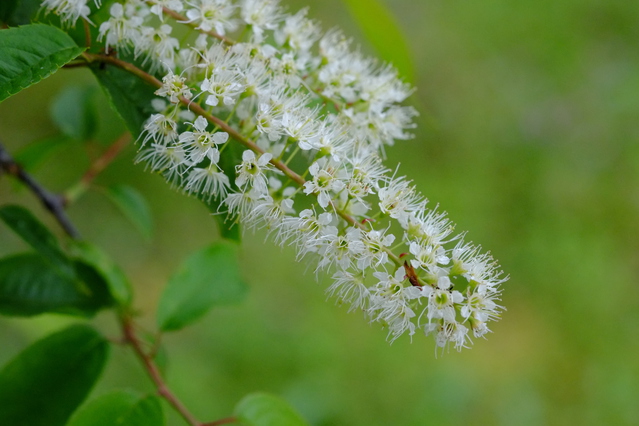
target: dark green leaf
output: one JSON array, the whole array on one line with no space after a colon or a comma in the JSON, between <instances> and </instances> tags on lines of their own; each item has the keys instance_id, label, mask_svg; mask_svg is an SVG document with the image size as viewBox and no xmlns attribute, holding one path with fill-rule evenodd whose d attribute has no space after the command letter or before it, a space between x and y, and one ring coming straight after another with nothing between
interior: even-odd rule
<instances>
[{"instance_id":1,"label":"dark green leaf","mask_svg":"<svg viewBox=\"0 0 639 426\"><path fill-rule=\"evenodd\" d=\"M73 271L69 259L61 250L57 240L53 234L25 208L14 205L10 205L0 208L0 217L8 226L48 260L64 274L73 277Z\"/></svg>"},{"instance_id":2,"label":"dark green leaf","mask_svg":"<svg viewBox=\"0 0 639 426\"><path fill-rule=\"evenodd\" d=\"M3 0L0 4L0 22L8 23L11 18L16 11L18 6L19 0Z\"/></svg>"},{"instance_id":3,"label":"dark green leaf","mask_svg":"<svg viewBox=\"0 0 639 426\"><path fill-rule=\"evenodd\" d=\"M121 269L115 264L111 258L98 247L90 243L73 241L72 252L77 258L94 267L96 271L100 274L108 286L111 296L121 305L126 306L130 305L132 298L132 288L129 281Z\"/></svg>"},{"instance_id":4,"label":"dark green leaf","mask_svg":"<svg viewBox=\"0 0 639 426\"><path fill-rule=\"evenodd\" d=\"M156 396L152 395L141 399L123 416L118 421L117 426L161 426L165 425L165 420L159 398Z\"/></svg>"},{"instance_id":5,"label":"dark green leaf","mask_svg":"<svg viewBox=\"0 0 639 426\"><path fill-rule=\"evenodd\" d=\"M165 421L160 402L156 396L139 397L136 393L129 391L117 391L102 396L90 402L80 409L72 418L67 426L163 426Z\"/></svg>"},{"instance_id":6,"label":"dark green leaf","mask_svg":"<svg viewBox=\"0 0 639 426\"><path fill-rule=\"evenodd\" d=\"M49 158L56 153L70 146L71 139L63 135L59 135L38 140L29 144L15 153L14 157L17 163L21 165L25 170L34 171L45 162Z\"/></svg>"},{"instance_id":7,"label":"dark green leaf","mask_svg":"<svg viewBox=\"0 0 639 426\"><path fill-rule=\"evenodd\" d=\"M309 424L283 399L274 395L263 393L256 393L245 396L235 407L235 414L240 421L247 426L305 426Z\"/></svg>"},{"instance_id":8,"label":"dark green leaf","mask_svg":"<svg viewBox=\"0 0 639 426\"><path fill-rule=\"evenodd\" d=\"M49 262L41 256L36 254L22 254L0 259L0 313L5 315L24 316L30 316L48 312L53 312L77 315L90 315L112 303L106 285L103 280L81 263L76 264L76 273L83 281L63 274Z\"/></svg>"},{"instance_id":9,"label":"dark green leaf","mask_svg":"<svg viewBox=\"0 0 639 426\"><path fill-rule=\"evenodd\" d=\"M151 100L155 98L154 92L156 89L139 78L129 73L114 66L103 64L92 67L92 70L103 88L113 107L123 120L129 130L135 137L139 136L142 131L145 121L155 112L151 105Z\"/></svg>"},{"instance_id":10,"label":"dark green leaf","mask_svg":"<svg viewBox=\"0 0 639 426\"><path fill-rule=\"evenodd\" d=\"M96 311L102 308L112 306L114 302L114 297L112 297L109 285L101 272L90 263L85 262L82 260L74 260L74 265L77 277L81 280L80 292L90 296L90 302L87 308L89 312Z\"/></svg>"},{"instance_id":11,"label":"dark green leaf","mask_svg":"<svg viewBox=\"0 0 639 426\"><path fill-rule=\"evenodd\" d=\"M41 3L41 0L2 0L1 2L0 9L4 12L0 16L0 20L12 26L22 25L30 23L31 19L36 13L40 7Z\"/></svg>"},{"instance_id":12,"label":"dark green leaf","mask_svg":"<svg viewBox=\"0 0 639 426\"><path fill-rule=\"evenodd\" d=\"M108 356L108 344L94 329L83 325L75 325L47 337L33 344L22 352L0 371L0 424L10 426L64 426L72 413L84 400L100 375Z\"/></svg>"},{"instance_id":13,"label":"dark green leaf","mask_svg":"<svg viewBox=\"0 0 639 426\"><path fill-rule=\"evenodd\" d=\"M364 34L383 59L393 64L399 71L402 77L411 83L414 79L414 70L411 53L405 36L403 32L390 10L384 4L382 0L344 0L354 19Z\"/></svg>"},{"instance_id":14,"label":"dark green leaf","mask_svg":"<svg viewBox=\"0 0 639 426\"><path fill-rule=\"evenodd\" d=\"M197 320L213 307L223 305L237 303L245 297L247 286L241 278L238 259L238 245L227 240L213 245L195 253L188 258L171 278L161 297L157 317L159 327L164 331L177 330Z\"/></svg>"},{"instance_id":15,"label":"dark green leaf","mask_svg":"<svg viewBox=\"0 0 639 426\"><path fill-rule=\"evenodd\" d=\"M145 199L136 189L126 185L115 185L108 188L106 192L109 197L120 209L124 214L141 232L147 239L151 238L153 227L153 220L151 212Z\"/></svg>"},{"instance_id":16,"label":"dark green leaf","mask_svg":"<svg viewBox=\"0 0 639 426\"><path fill-rule=\"evenodd\" d=\"M34 24L16 28L12 28L0 31L0 101L36 83L52 74L65 64L77 57L84 49L77 46L75 42L65 33L60 29L45 25Z\"/></svg>"},{"instance_id":17,"label":"dark green leaf","mask_svg":"<svg viewBox=\"0 0 639 426\"><path fill-rule=\"evenodd\" d=\"M78 410L73 416L67 426L113 426L118 424L118 420L132 408L140 398L135 392L129 391L114 391L90 401Z\"/></svg>"},{"instance_id":18,"label":"dark green leaf","mask_svg":"<svg viewBox=\"0 0 639 426\"><path fill-rule=\"evenodd\" d=\"M94 106L92 102L92 95L95 90L91 87L82 87L72 86L61 92L54 100L51 106L51 116L53 121L62 132L71 138L82 141L88 140L95 134L97 125L97 114Z\"/></svg>"}]
</instances>

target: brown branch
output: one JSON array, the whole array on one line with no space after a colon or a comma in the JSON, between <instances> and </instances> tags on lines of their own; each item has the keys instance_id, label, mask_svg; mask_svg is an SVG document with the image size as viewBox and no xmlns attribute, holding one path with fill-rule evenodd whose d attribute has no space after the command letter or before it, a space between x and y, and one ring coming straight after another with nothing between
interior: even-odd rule
<instances>
[{"instance_id":1,"label":"brown branch","mask_svg":"<svg viewBox=\"0 0 639 426\"><path fill-rule=\"evenodd\" d=\"M140 341L135 332L133 321L129 316L123 315L121 318L121 325L125 340L133 349L137 356L144 366L149 376L154 383L156 387L158 394L166 400L184 419L190 426L200 426L202 425L195 417L170 390L164 381L158 367L153 360L144 350Z\"/></svg>"},{"instance_id":2,"label":"brown branch","mask_svg":"<svg viewBox=\"0 0 639 426\"><path fill-rule=\"evenodd\" d=\"M106 169L106 168L128 144L131 139L130 133L125 132L117 139L92 163L87 171L83 175L79 181L68 190L66 192L66 197L69 201L73 201L89 187L96 177Z\"/></svg>"},{"instance_id":3,"label":"brown branch","mask_svg":"<svg viewBox=\"0 0 639 426\"><path fill-rule=\"evenodd\" d=\"M84 175L82 176L81 181L87 186L108 166L127 145L131 139L131 133L125 132L104 151L101 156L96 159Z\"/></svg>"},{"instance_id":4,"label":"brown branch","mask_svg":"<svg viewBox=\"0 0 639 426\"><path fill-rule=\"evenodd\" d=\"M8 174L13 176L25 184L38 199L42 204L53 216L67 234L74 239L80 239L80 234L72 223L64 210L66 204L66 200L63 196L50 192L41 185L17 163L0 143L0 171L4 170Z\"/></svg>"},{"instance_id":5,"label":"brown branch","mask_svg":"<svg viewBox=\"0 0 639 426\"><path fill-rule=\"evenodd\" d=\"M84 30L85 40L85 46L87 50L91 48L91 33L89 23L86 18L82 18Z\"/></svg>"}]
</instances>

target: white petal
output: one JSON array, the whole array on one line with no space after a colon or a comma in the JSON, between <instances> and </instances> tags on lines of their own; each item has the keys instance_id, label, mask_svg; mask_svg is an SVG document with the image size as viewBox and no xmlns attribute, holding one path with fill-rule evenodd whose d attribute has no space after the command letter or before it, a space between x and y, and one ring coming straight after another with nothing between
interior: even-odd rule
<instances>
[{"instance_id":1,"label":"white petal","mask_svg":"<svg viewBox=\"0 0 639 426\"><path fill-rule=\"evenodd\" d=\"M255 154L253 151L249 150L245 150L243 153L242 158L243 161L247 162L251 161L255 159Z\"/></svg>"},{"instance_id":2,"label":"white petal","mask_svg":"<svg viewBox=\"0 0 639 426\"><path fill-rule=\"evenodd\" d=\"M224 132L218 132L213 135L213 142L216 144L222 144L226 142L229 138L229 137L228 133Z\"/></svg>"},{"instance_id":3,"label":"white petal","mask_svg":"<svg viewBox=\"0 0 639 426\"><path fill-rule=\"evenodd\" d=\"M263 153L257 163L260 166L264 166L269 163L269 162L272 158L273 157L271 153Z\"/></svg>"}]
</instances>

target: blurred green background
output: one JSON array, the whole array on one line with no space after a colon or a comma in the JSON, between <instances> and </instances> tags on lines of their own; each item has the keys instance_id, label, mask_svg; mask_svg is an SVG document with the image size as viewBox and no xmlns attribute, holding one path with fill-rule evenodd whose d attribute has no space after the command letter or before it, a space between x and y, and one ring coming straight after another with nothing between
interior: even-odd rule
<instances>
[{"instance_id":1,"label":"blurred green background","mask_svg":"<svg viewBox=\"0 0 639 426\"><path fill-rule=\"evenodd\" d=\"M402 338L389 346L385 332L362 317L324 300L325 277L319 285L290 249L279 250L263 233L247 234L242 245L243 273L252 288L248 300L240 306L215 310L193 328L166 336L169 383L198 417L211 420L229 415L235 403L248 392L263 390L283 395L314 425L639 425L639 2L624 0L482 0L390 0L385 2L406 34L413 60L422 118L415 139L388 149L388 166L401 162L401 168L435 204L446 210L460 231L469 230L469 238L490 250L510 277L504 288L503 305L508 309L488 337L462 353L452 352L436 359L432 338ZM147 195L157 224L152 239L145 240L99 191L90 192L68 210L85 237L101 246L123 266L136 285L137 306L150 330L156 303L169 275L188 254L218 238L214 221L199 202L171 190L161 179L132 164L135 151L131 145L98 180L98 184L128 183ZM68 85L96 85L96 100L100 103L99 134L88 153L94 156L124 130L87 70L65 70L0 104L0 137L11 152L56 133L48 112L52 98ZM49 315L27 320L0 318L0 365L35 339L76 319ZM63 190L76 181L90 162L79 143L65 147L33 173L52 190ZM114 388L153 389L129 351L114 346L110 363L93 396ZM325 29L338 25L368 52L373 51L341 0L312 1L310 15L321 20ZM54 230L58 229L30 194L6 177L0 177L0 202L28 205ZM0 225L0 256L27 248L5 227ZM107 335L118 336L114 319L101 313L96 322ZM292 11L310 2L286 0ZM171 414L170 426L182 424Z\"/></svg>"}]
</instances>

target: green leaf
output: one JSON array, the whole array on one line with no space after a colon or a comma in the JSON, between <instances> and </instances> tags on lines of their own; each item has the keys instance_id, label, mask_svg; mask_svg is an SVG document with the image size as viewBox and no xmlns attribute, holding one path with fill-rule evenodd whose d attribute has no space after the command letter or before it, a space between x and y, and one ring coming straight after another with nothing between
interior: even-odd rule
<instances>
[{"instance_id":1,"label":"green leaf","mask_svg":"<svg viewBox=\"0 0 639 426\"><path fill-rule=\"evenodd\" d=\"M410 82L414 81L414 69L411 53L405 35L390 10L384 4L382 0L344 0L354 19L365 36L383 59L393 64L403 78Z\"/></svg>"},{"instance_id":2,"label":"green leaf","mask_svg":"<svg viewBox=\"0 0 639 426\"><path fill-rule=\"evenodd\" d=\"M62 150L70 146L72 139L64 135L56 135L58 136L49 137L32 142L16 152L14 156L16 162L22 166L24 170L35 171L53 155Z\"/></svg>"},{"instance_id":3,"label":"green leaf","mask_svg":"<svg viewBox=\"0 0 639 426\"><path fill-rule=\"evenodd\" d=\"M178 330L200 318L214 306L226 305L240 302L246 295L247 287L240 274L238 258L238 245L228 241L223 241L199 251L190 256L170 279L160 299L157 317L159 328L164 331Z\"/></svg>"},{"instance_id":4,"label":"green leaf","mask_svg":"<svg viewBox=\"0 0 639 426\"><path fill-rule=\"evenodd\" d=\"M119 419L116 425L129 426L161 426L165 425L165 420L159 398L156 396L152 395L141 399L123 416Z\"/></svg>"},{"instance_id":5,"label":"green leaf","mask_svg":"<svg viewBox=\"0 0 639 426\"><path fill-rule=\"evenodd\" d=\"M0 21L1 21L11 26L29 24L31 19L37 12L41 5L41 0L2 0L0 3Z\"/></svg>"},{"instance_id":6,"label":"green leaf","mask_svg":"<svg viewBox=\"0 0 639 426\"><path fill-rule=\"evenodd\" d=\"M94 329L84 325L75 325L49 336L31 345L17 356L0 371L0 425L31 426L64 426L73 412L84 400L100 375L108 356L108 344Z\"/></svg>"},{"instance_id":7,"label":"green leaf","mask_svg":"<svg viewBox=\"0 0 639 426\"><path fill-rule=\"evenodd\" d=\"M8 23L11 18L16 11L18 6L19 0L3 0L0 4L0 22Z\"/></svg>"},{"instance_id":8,"label":"green leaf","mask_svg":"<svg viewBox=\"0 0 639 426\"><path fill-rule=\"evenodd\" d=\"M235 415L241 422L247 426L305 426L309 424L283 399L274 395L263 393L254 393L246 396L235 406Z\"/></svg>"},{"instance_id":9,"label":"green leaf","mask_svg":"<svg viewBox=\"0 0 639 426\"><path fill-rule=\"evenodd\" d=\"M140 398L137 393L130 391L123 391L121 390L108 393L90 401L79 409L73 416L67 426L113 426L118 424L118 420L132 408Z\"/></svg>"},{"instance_id":10,"label":"green leaf","mask_svg":"<svg viewBox=\"0 0 639 426\"><path fill-rule=\"evenodd\" d=\"M73 241L72 254L86 263L92 265L105 281L113 298L122 306L127 306L131 304L132 298L132 287L129 281L123 272L113 261L110 257L97 246L85 241Z\"/></svg>"},{"instance_id":11,"label":"green leaf","mask_svg":"<svg viewBox=\"0 0 639 426\"><path fill-rule=\"evenodd\" d=\"M156 396L139 397L136 393L129 391L115 391L91 401L80 409L72 418L67 426L163 426L165 423L164 415L159 400Z\"/></svg>"},{"instance_id":12,"label":"green leaf","mask_svg":"<svg viewBox=\"0 0 639 426\"><path fill-rule=\"evenodd\" d=\"M151 105L151 100L156 97L154 93L156 89L144 81L128 72L111 65L106 64L98 65L92 67L92 70L105 92L113 107L123 120L131 133L137 138L142 131L144 123L155 111Z\"/></svg>"},{"instance_id":13,"label":"green leaf","mask_svg":"<svg viewBox=\"0 0 639 426\"><path fill-rule=\"evenodd\" d=\"M144 237L150 240L153 230L153 219L148 205L145 199L138 190L126 185L115 185L108 188L106 193L113 202L132 223L140 230Z\"/></svg>"},{"instance_id":14,"label":"green leaf","mask_svg":"<svg viewBox=\"0 0 639 426\"><path fill-rule=\"evenodd\" d=\"M73 272L70 261L66 255L61 251L57 240L53 234L26 209L20 206L12 205L0 207L0 217L8 226L48 260L64 274L73 277Z\"/></svg>"},{"instance_id":15,"label":"green leaf","mask_svg":"<svg viewBox=\"0 0 639 426\"><path fill-rule=\"evenodd\" d=\"M0 259L0 314L19 316L32 316L47 312L52 312L76 315L90 315L102 308L109 306L112 302L105 283L84 265L80 263L76 263L76 272L82 281L75 279L63 274L43 257L37 254L20 254Z\"/></svg>"},{"instance_id":16,"label":"green leaf","mask_svg":"<svg viewBox=\"0 0 639 426\"><path fill-rule=\"evenodd\" d=\"M45 25L33 24L16 28L12 28L0 31L0 101L9 97L49 76L65 64L77 57L84 49L77 46L73 40L60 29Z\"/></svg>"},{"instance_id":17,"label":"green leaf","mask_svg":"<svg viewBox=\"0 0 639 426\"><path fill-rule=\"evenodd\" d=\"M91 138L95 134L97 126L97 113L92 101L92 96L95 89L87 86L83 87L72 86L61 92L54 100L51 106L51 116L53 121L62 132L65 135L76 140L85 141Z\"/></svg>"}]
</instances>

